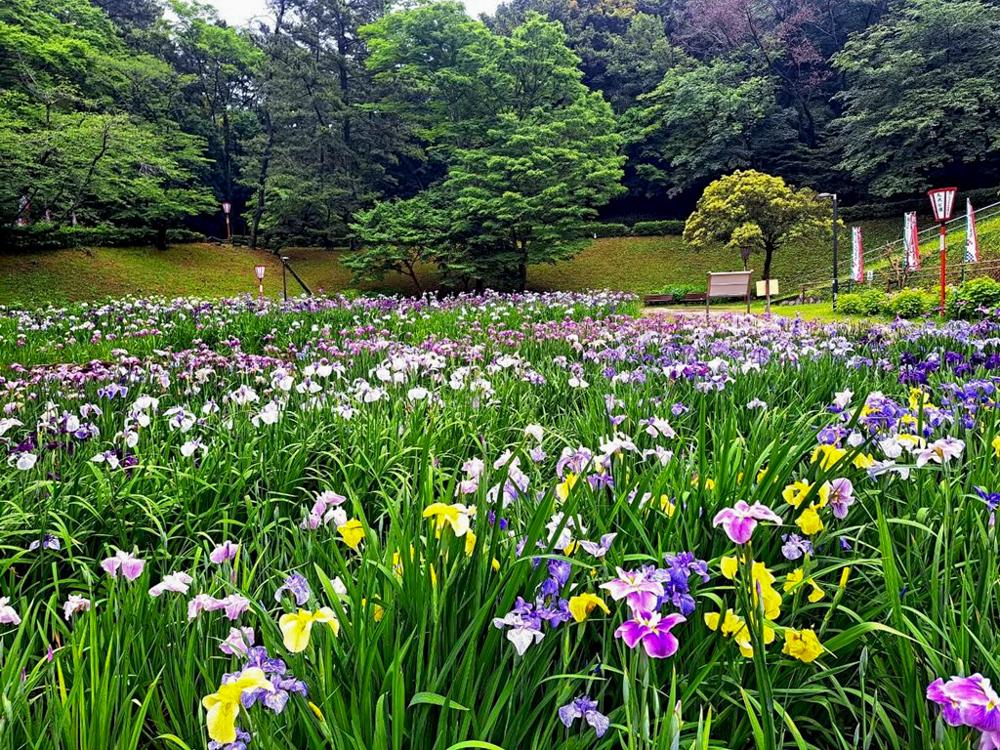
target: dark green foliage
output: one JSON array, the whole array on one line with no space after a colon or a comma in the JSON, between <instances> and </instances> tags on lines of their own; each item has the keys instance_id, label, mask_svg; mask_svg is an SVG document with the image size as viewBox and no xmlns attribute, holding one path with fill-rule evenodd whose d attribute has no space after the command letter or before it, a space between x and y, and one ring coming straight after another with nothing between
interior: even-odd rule
<instances>
[{"instance_id":1,"label":"dark green foliage","mask_svg":"<svg viewBox=\"0 0 1000 750\"><path fill-rule=\"evenodd\" d=\"M636 236L651 236L682 235L684 227L684 221L678 220L662 220L660 221L648 221L636 222L632 228L632 234Z\"/></svg>"}]
</instances>

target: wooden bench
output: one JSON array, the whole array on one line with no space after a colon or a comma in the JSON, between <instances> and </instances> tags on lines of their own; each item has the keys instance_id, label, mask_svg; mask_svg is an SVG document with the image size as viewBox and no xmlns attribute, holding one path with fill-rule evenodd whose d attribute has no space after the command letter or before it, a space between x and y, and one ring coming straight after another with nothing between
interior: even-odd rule
<instances>
[{"instance_id":1,"label":"wooden bench","mask_svg":"<svg viewBox=\"0 0 1000 750\"><path fill-rule=\"evenodd\" d=\"M741 297L745 299L748 315L750 311L750 303L751 283L753 270L747 271L711 273L707 273L706 314L706 320L709 319L710 298L726 298Z\"/></svg>"}]
</instances>

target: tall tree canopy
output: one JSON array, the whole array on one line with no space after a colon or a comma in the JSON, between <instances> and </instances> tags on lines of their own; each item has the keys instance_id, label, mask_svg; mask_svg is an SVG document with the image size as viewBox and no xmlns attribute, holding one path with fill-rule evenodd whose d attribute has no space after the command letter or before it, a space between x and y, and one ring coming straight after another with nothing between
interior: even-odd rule
<instances>
[{"instance_id":1,"label":"tall tree canopy","mask_svg":"<svg viewBox=\"0 0 1000 750\"><path fill-rule=\"evenodd\" d=\"M567 46L563 27L532 12L508 37L493 33L482 24L467 17L459 3L439 2L388 16L364 30L372 49L370 64L377 80L392 85L387 102L414 124L413 133L432 160L439 162L442 176L433 188L447 197L452 215L440 244L465 247L465 253L436 259L453 274L457 268L481 285L526 287L528 265L565 259L582 247L586 223L607 200L620 191L623 159L618 153L619 142L610 105L582 83L578 58ZM363 263L367 250L363 248L355 263Z\"/></svg>"},{"instance_id":2,"label":"tall tree canopy","mask_svg":"<svg viewBox=\"0 0 1000 750\"><path fill-rule=\"evenodd\" d=\"M708 184L736 170L756 170L857 203L899 198L944 181L969 189L1000 184L1000 4L992 0L504 0L493 15L472 20L455 2L360 0L268 0L267 13L245 28L232 28L204 0L8 0L0 4L0 234L9 236L19 221L153 227L186 226L217 235L225 230L220 201L233 204L233 228L259 246L296 244L364 250L352 262L359 277L406 267L393 260L414 254L438 266L448 283L524 285L527 266L568 257L581 246L589 219L683 218ZM390 252L386 227L402 228L389 206L410 217L429 211L419 231L426 244L403 241ZM750 230L738 236L740 248L756 246Z\"/></svg>"}]
</instances>

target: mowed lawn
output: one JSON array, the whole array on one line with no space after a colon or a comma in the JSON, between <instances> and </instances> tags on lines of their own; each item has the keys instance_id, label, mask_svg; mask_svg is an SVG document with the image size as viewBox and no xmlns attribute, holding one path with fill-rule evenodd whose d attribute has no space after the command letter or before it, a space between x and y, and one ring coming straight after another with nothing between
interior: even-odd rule
<instances>
[{"instance_id":1,"label":"mowed lawn","mask_svg":"<svg viewBox=\"0 0 1000 750\"><path fill-rule=\"evenodd\" d=\"M0 255L0 304L11 306L105 299L125 295L190 295L217 297L256 291L253 265L266 265L265 294L275 295L281 292L281 265L275 257L268 252L201 243L176 245L164 253L148 247L76 249ZM672 283L704 283L706 272L741 269L741 259L723 246L697 251L686 244L680 236L628 237L599 239L570 261L533 267L529 273L529 288L539 291L605 288L645 294ZM776 254L773 274L785 293L793 292L799 283L830 278L832 252L829 240L791 243ZM312 249L286 249L292 265L313 291L341 292L352 288L350 271L340 262L343 252ZM863 223L868 252L874 253L881 244L899 237L902 222L887 220ZM411 294L416 291L410 278L399 274L388 274L381 283L361 284L360 291ZM421 267L420 276L425 289L434 289L437 279L433 267ZM845 277L850 264L849 237L843 236L840 270ZM752 256L751 264L760 279L763 257ZM288 277L290 295L300 291L293 279ZM957 235L953 252L959 252ZM921 251L930 252L932 241Z\"/></svg>"}]
</instances>

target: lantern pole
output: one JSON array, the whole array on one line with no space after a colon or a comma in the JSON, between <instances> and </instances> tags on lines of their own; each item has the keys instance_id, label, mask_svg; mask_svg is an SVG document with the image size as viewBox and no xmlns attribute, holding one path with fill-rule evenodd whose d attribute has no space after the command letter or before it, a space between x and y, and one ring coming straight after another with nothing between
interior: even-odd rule
<instances>
[{"instance_id":1,"label":"lantern pole","mask_svg":"<svg viewBox=\"0 0 1000 750\"><path fill-rule=\"evenodd\" d=\"M950 220L957 188L952 187L935 189L928 191L928 196L931 202L935 220L939 222L940 227L939 240L940 262L940 303L939 316L943 318L945 313L946 293L946 236L947 222Z\"/></svg>"},{"instance_id":2,"label":"lantern pole","mask_svg":"<svg viewBox=\"0 0 1000 750\"><path fill-rule=\"evenodd\" d=\"M227 235L227 240L231 242L232 240L231 221L230 217L231 209L231 203L227 201L222 203L222 208L225 216Z\"/></svg>"},{"instance_id":3,"label":"lantern pole","mask_svg":"<svg viewBox=\"0 0 1000 750\"><path fill-rule=\"evenodd\" d=\"M263 279L265 275L266 267L263 265L256 265L254 268L255 275L258 281L258 301L261 305L263 298Z\"/></svg>"},{"instance_id":4,"label":"lantern pole","mask_svg":"<svg viewBox=\"0 0 1000 750\"><path fill-rule=\"evenodd\" d=\"M821 193L816 197L823 198L832 198L833 220L833 269L832 292L832 308L835 313L836 310L837 298L839 290L838 263L838 229L837 225L838 221L838 197L836 193Z\"/></svg>"}]
</instances>

